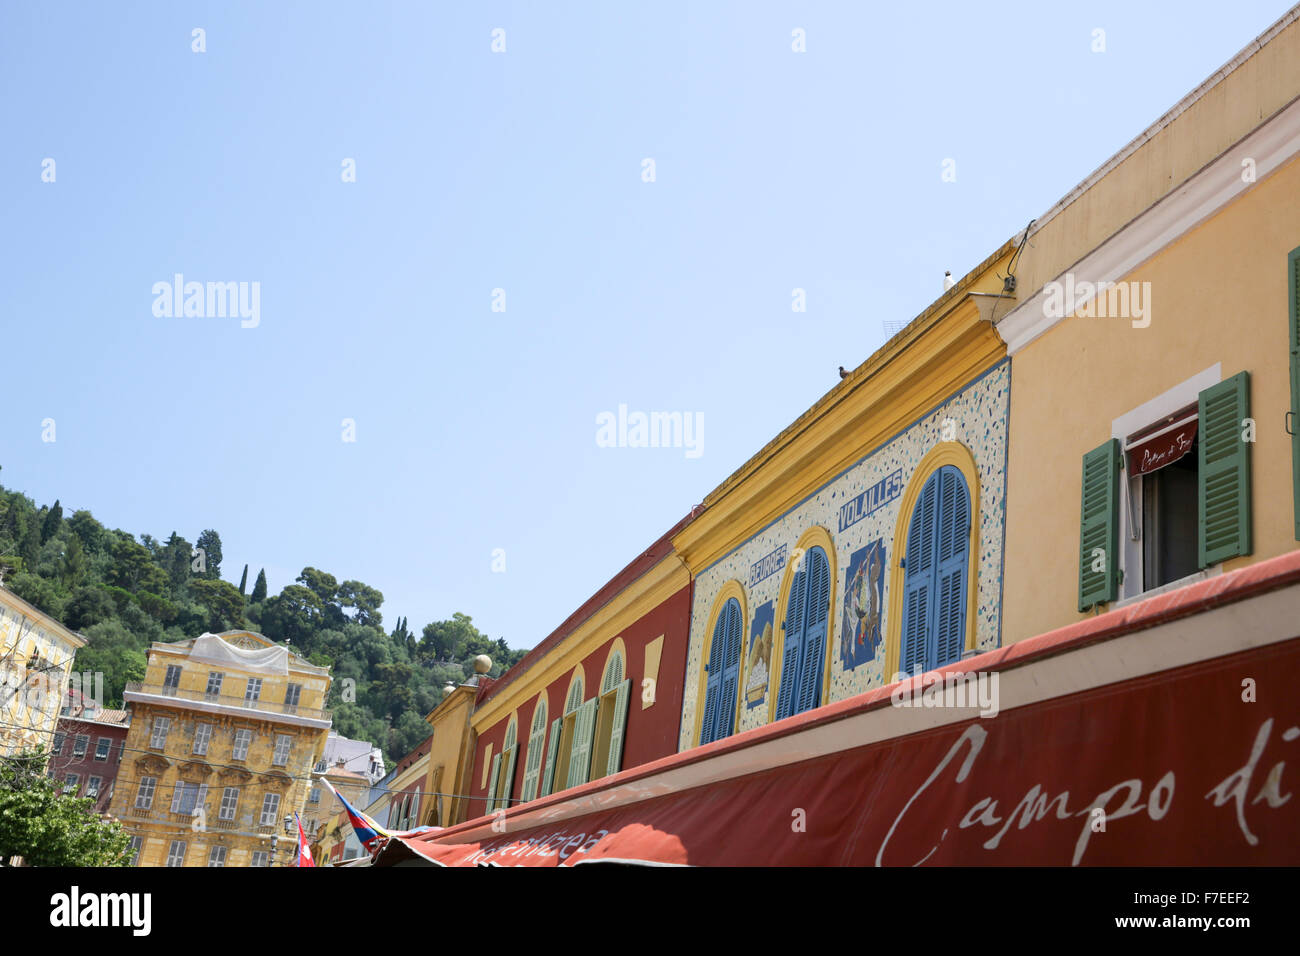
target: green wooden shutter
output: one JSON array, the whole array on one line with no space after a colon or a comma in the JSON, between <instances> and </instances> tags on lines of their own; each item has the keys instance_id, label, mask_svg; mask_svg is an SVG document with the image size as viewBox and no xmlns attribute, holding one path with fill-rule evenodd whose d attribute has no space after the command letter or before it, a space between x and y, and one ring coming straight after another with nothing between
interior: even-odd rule
<instances>
[{"instance_id":1,"label":"green wooden shutter","mask_svg":"<svg viewBox=\"0 0 1300 956\"><path fill-rule=\"evenodd\" d=\"M1095 605L1114 601L1118 595L1119 570L1118 549L1118 485L1121 456L1119 441L1112 438L1083 456L1082 475L1078 608L1084 612ZM1104 554L1103 570L1094 570L1096 548Z\"/></svg>"},{"instance_id":2,"label":"green wooden shutter","mask_svg":"<svg viewBox=\"0 0 1300 956\"><path fill-rule=\"evenodd\" d=\"M540 729L531 733L528 744L525 772L521 794L521 803L532 800L536 797L541 775L543 760L543 746L545 739L546 724L542 720Z\"/></svg>"},{"instance_id":3,"label":"green wooden shutter","mask_svg":"<svg viewBox=\"0 0 1300 956\"><path fill-rule=\"evenodd\" d=\"M1251 553L1251 492L1250 443L1243 440L1243 420L1249 416L1249 373L1244 371L1201 392L1199 396L1198 540L1199 566L1204 568L1229 558Z\"/></svg>"},{"instance_id":4,"label":"green wooden shutter","mask_svg":"<svg viewBox=\"0 0 1300 956\"><path fill-rule=\"evenodd\" d=\"M486 806L486 813L491 813L495 808L495 801L496 795L498 775L502 754L498 754L493 757L489 777L489 783Z\"/></svg>"},{"instance_id":5,"label":"green wooden shutter","mask_svg":"<svg viewBox=\"0 0 1300 956\"><path fill-rule=\"evenodd\" d=\"M567 787L578 786L588 781L590 768L592 745L599 699L594 697L581 705L576 714L574 735L569 763Z\"/></svg>"},{"instance_id":6,"label":"green wooden shutter","mask_svg":"<svg viewBox=\"0 0 1300 956\"><path fill-rule=\"evenodd\" d=\"M563 718L557 718L552 721L549 733L550 737L546 752L545 769L542 781L541 795L546 796L552 794L554 787L555 767L559 742L561 734Z\"/></svg>"},{"instance_id":7,"label":"green wooden shutter","mask_svg":"<svg viewBox=\"0 0 1300 956\"><path fill-rule=\"evenodd\" d=\"M502 790L498 797L498 804L503 808L509 808L517 759L517 744L503 753L502 757L505 762L505 777Z\"/></svg>"},{"instance_id":8,"label":"green wooden shutter","mask_svg":"<svg viewBox=\"0 0 1300 956\"><path fill-rule=\"evenodd\" d=\"M1292 454L1293 460L1293 487L1295 538L1300 541L1300 247L1289 252L1288 261L1289 354L1290 358L1291 407Z\"/></svg>"},{"instance_id":9,"label":"green wooden shutter","mask_svg":"<svg viewBox=\"0 0 1300 956\"><path fill-rule=\"evenodd\" d=\"M631 680L623 680L618 687L614 705L614 711L607 763L605 774L610 775L617 773L621 766L625 730L629 707Z\"/></svg>"}]
</instances>

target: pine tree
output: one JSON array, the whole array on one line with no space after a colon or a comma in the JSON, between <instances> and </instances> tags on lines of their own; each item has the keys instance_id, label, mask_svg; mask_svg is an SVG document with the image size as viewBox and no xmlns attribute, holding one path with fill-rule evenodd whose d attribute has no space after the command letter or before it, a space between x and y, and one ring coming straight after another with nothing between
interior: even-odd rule
<instances>
[{"instance_id":1,"label":"pine tree","mask_svg":"<svg viewBox=\"0 0 1300 956\"><path fill-rule=\"evenodd\" d=\"M239 587L239 592L242 597L246 594L246 586L248 571L248 566L246 563L243 570Z\"/></svg>"},{"instance_id":2,"label":"pine tree","mask_svg":"<svg viewBox=\"0 0 1300 956\"><path fill-rule=\"evenodd\" d=\"M256 604L264 602L267 596L267 583L264 569L260 570L255 582L251 596L250 602Z\"/></svg>"}]
</instances>

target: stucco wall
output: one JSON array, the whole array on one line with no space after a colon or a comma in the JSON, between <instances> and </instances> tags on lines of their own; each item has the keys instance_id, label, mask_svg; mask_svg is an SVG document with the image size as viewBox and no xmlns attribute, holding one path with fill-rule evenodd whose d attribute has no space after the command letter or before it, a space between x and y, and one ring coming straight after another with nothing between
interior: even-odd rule
<instances>
[{"instance_id":1,"label":"stucco wall","mask_svg":"<svg viewBox=\"0 0 1300 956\"><path fill-rule=\"evenodd\" d=\"M752 566L785 546L788 554L808 528L819 525L829 531L836 550L828 640L831 658L829 703L883 684L887 645L892 629L887 610L881 621L879 646L872 652L850 648L861 659L846 668L841 652L846 580L854 554L882 542L885 568L881 584L881 606L889 608L892 566L896 560L893 538L905 492L920 461L944 440L943 420L952 419L955 439L969 450L979 472L979 526L975 642L978 649L989 649L999 644L1006 432L1010 370L1005 360L933 409L696 577L678 746L682 751L697 744L696 720L704 644L712 610L723 586L739 580L745 591L744 660L751 651L754 618L769 602L773 628L779 627L778 597L785 571L782 566L751 584ZM840 507L896 472L901 472L901 492L840 532ZM742 699L738 731L767 723L769 693L757 700ZM767 685L771 689L781 662L772 659L768 666ZM740 694L744 698L750 675L742 671Z\"/></svg>"},{"instance_id":2,"label":"stucco wall","mask_svg":"<svg viewBox=\"0 0 1300 956\"><path fill-rule=\"evenodd\" d=\"M1251 414L1257 423L1257 440L1252 449L1253 555L1226 562L1225 571L1294 549L1290 438L1282 424L1289 405L1287 253L1300 245L1300 163L1297 159L1121 279L1150 283L1151 321L1147 328L1136 328L1125 318L1067 318L1014 355L1009 464L1004 641L1013 642L1078 620L1077 601L1081 457L1111 436L1112 421L1218 362L1224 379L1246 370L1251 376Z\"/></svg>"}]
</instances>

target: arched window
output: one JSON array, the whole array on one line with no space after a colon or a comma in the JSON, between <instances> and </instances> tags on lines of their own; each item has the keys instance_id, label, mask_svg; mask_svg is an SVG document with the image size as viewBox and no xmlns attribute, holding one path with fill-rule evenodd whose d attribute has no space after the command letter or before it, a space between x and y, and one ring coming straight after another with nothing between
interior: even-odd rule
<instances>
[{"instance_id":1,"label":"arched window","mask_svg":"<svg viewBox=\"0 0 1300 956\"><path fill-rule=\"evenodd\" d=\"M828 632L831 595L831 573L826 551L819 545L807 550L794 574L787 600L783 628L782 665L775 716L777 720L818 707L821 699Z\"/></svg>"},{"instance_id":2,"label":"arched window","mask_svg":"<svg viewBox=\"0 0 1300 956\"><path fill-rule=\"evenodd\" d=\"M501 753L493 758L487 805L489 813L499 807L504 808L509 807L517 753L517 714L512 714L507 725Z\"/></svg>"},{"instance_id":3,"label":"arched window","mask_svg":"<svg viewBox=\"0 0 1300 956\"><path fill-rule=\"evenodd\" d=\"M912 512L908 528L904 564L903 601L899 661L899 672L913 675L932 670L960 659L966 646L969 546L971 527L970 495L960 469L946 464L927 477Z\"/></svg>"},{"instance_id":4,"label":"arched window","mask_svg":"<svg viewBox=\"0 0 1300 956\"><path fill-rule=\"evenodd\" d=\"M537 698L530 729L524 778L521 794L521 801L528 801L536 798L543 767L548 712L546 696L544 692Z\"/></svg>"},{"instance_id":5,"label":"arched window","mask_svg":"<svg viewBox=\"0 0 1300 956\"><path fill-rule=\"evenodd\" d=\"M628 714L631 680L625 677L626 654L622 639L615 639L608 655L601 685L601 692L595 718L594 737L591 747L591 767L588 779L593 780L619 772L621 765L626 725Z\"/></svg>"},{"instance_id":6,"label":"arched window","mask_svg":"<svg viewBox=\"0 0 1300 956\"><path fill-rule=\"evenodd\" d=\"M582 752L580 731L585 725L585 717L590 711L594 720L595 700L583 703L585 682L581 664L572 674L566 698L564 714L553 721L550 732L550 741L542 783L542 795L547 795L573 785L570 781L580 774L584 783L589 764L582 766L582 757L590 757L589 748L585 756Z\"/></svg>"},{"instance_id":7,"label":"arched window","mask_svg":"<svg viewBox=\"0 0 1300 956\"><path fill-rule=\"evenodd\" d=\"M699 741L701 745L730 736L734 729L742 643L743 615L740 603L735 597L726 600L717 616L712 633L706 673L705 699Z\"/></svg>"}]
</instances>

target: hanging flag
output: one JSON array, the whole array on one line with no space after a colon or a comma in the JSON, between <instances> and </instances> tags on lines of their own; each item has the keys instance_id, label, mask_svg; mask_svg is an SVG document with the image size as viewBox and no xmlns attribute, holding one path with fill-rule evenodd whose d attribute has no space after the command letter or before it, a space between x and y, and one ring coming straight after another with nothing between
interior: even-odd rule
<instances>
[{"instance_id":1,"label":"hanging flag","mask_svg":"<svg viewBox=\"0 0 1300 956\"><path fill-rule=\"evenodd\" d=\"M405 837L429 831L432 827L422 826L411 830L395 832L387 830L366 814L352 806L330 783L325 777L319 778L342 804L360 843L370 854L374 855L391 837Z\"/></svg>"},{"instance_id":2,"label":"hanging flag","mask_svg":"<svg viewBox=\"0 0 1300 956\"><path fill-rule=\"evenodd\" d=\"M307 839L297 812L294 815L298 830L298 855L297 866L302 867L313 867L315 866Z\"/></svg>"}]
</instances>

